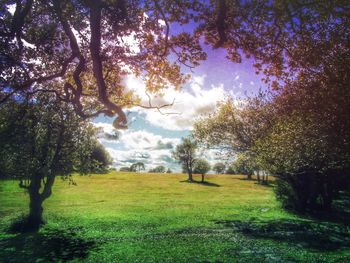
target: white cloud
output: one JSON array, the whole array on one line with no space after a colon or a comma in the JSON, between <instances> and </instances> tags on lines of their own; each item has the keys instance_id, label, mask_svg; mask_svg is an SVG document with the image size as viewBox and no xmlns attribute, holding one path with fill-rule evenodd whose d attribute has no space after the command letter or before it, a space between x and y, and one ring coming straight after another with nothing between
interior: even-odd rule
<instances>
[{"instance_id":1,"label":"white cloud","mask_svg":"<svg viewBox=\"0 0 350 263\"><path fill-rule=\"evenodd\" d=\"M169 145L168 149L169 148L171 148L170 145L172 146L178 143L180 139L174 138L176 139L170 138L165 138L160 135L157 135L150 132L144 130L140 130L136 131L126 130L121 133L120 139L124 146L128 149L142 150L153 149L160 149L162 145Z\"/></svg>"},{"instance_id":2,"label":"white cloud","mask_svg":"<svg viewBox=\"0 0 350 263\"><path fill-rule=\"evenodd\" d=\"M113 166L118 167L125 166L129 166L133 163L138 162L143 162L146 166L147 169L154 167L158 165L163 165L176 171L177 165L173 159L172 160L171 152L176 145L180 142L180 138L168 138L143 130L125 130L119 132L119 138L113 140L108 137L99 135L99 141L103 144L113 159ZM93 124L101 129L101 135L110 134L115 131L112 125L108 123L99 122Z\"/></svg>"},{"instance_id":3,"label":"white cloud","mask_svg":"<svg viewBox=\"0 0 350 263\"><path fill-rule=\"evenodd\" d=\"M152 124L165 129L174 130L188 130L192 129L193 124L198 117L208 114L214 111L217 106L217 102L224 100L227 94L222 83L217 86L212 85L208 88L204 88L205 79L205 75L201 76L193 76L189 83L188 87L184 88L180 91L170 88L164 90L163 95L151 95L152 106L160 106L174 102L173 106L162 109L162 115L158 110L150 109L134 108L134 110L145 115L146 120ZM148 98L145 93L145 85L141 80L133 76L128 76L125 80L126 87L130 90L134 90L135 93L142 98L142 105L149 105Z\"/></svg>"}]
</instances>

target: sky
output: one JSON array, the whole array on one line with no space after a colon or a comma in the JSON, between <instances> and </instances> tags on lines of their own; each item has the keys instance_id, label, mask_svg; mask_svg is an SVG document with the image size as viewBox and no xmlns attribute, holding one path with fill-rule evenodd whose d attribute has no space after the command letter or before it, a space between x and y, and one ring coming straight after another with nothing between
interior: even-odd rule
<instances>
[{"instance_id":1,"label":"sky","mask_svg":"<svg viewBox=\"0 0 350 263\"><path fill-rule=\"evenodd\" d=\"M182 71L191 74L191 78L179 92L169 88L164 90L164 96L152 96L152 105L162 105L174 102L173 106L162 112L172 114L161 114L156 110L137 108L133 108L127 111L129 126L127 130L118 131L115 137L116 131L112 126L113 118L100 116L93 121L95 126L100 127L102 131L99 135L99 139L113 158L113 166L117 168L130 165L136 162L143 162L146 167L146 171L159 165L163 165L175 172L181 171L181 167L172 157L171 153L182 138L190 135L194 122L199 118L214 112L220 102L224 100L229 96L236 100L244 99L257 93L259 89L265 87L261 79L261 75L256 75L252 60L243 59L241 63L234 63L226 59L226 51L222 49L213 49L208 46L203 46L209 58L191 71L183 66ZM131 75L126 77L125 82L126 87L145 99L145 86L142 80ZM202 150L199 154L213 164L222 160L215 150ZM176 33L184 29L176 27L170 29ZM146 99L143 104L148 105Z\"/></svg>"}]
</instances>

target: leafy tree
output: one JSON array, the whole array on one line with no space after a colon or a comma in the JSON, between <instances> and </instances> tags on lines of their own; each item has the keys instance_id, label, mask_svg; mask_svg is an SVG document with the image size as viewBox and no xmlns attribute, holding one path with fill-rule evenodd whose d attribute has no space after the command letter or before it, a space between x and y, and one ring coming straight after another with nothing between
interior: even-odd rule
<instances>
[{"instance_id":1,"label":"leafy tree","mask_svg":"<svg viewBox=\"0 0 350 263\"><path fill-rule=\"evenodd\" d=\"M108 168L108 166L112 164L112 159L109 154L101 143L96 140L95 144L92 150L91 157L91 162L93 162L94 166L94 167L92 170L92 172L98 172L102 173L107 172Z\"/></svg>"},{"instance_id":2,"label":"leafy tree","mask_svg":"<svg viewBox=\"0 0 350 263\"><path fill-rule=\"evenodd\" d=\"M24 229L38 229L43 222L43 209L42 205L45 200L50 197L52 193L52 189L56 176L62 176L67 179L72 172L78 172L82 173L90 171L91 167L91 154L96 141L94 137L94 128L87 122L82 120L76 116L72 107L60 101L54 96L41 95L35 97L35 100L24 98L17 98L17 100L9 100L0 107L0 140L1 144L0 155L0 163L2 163L2 172L8 177L20 180L19 186L27 190L30 201L29 204L29 214L25 221Z\"/></svg>"},{"instance_id":3,"label":"leafy tree","mask_svg":"<svg viewBox=\"0 0 350 263\"><path fill-rule=\"evenodd\" d=\"M160 165L158 166L157 166L154 168L149 170L150 173L164 173L166 172L166 168L164 166Z\"/></svg>"},{"instance_id":4,"label":"leafy tree","mask_svg":"<svg viewBox=\"0 0 350 263\"><path fill-rule=\"evenodd\" d=\"M204 159L198 159L195 161L194 168L193 172L197 174L201 174L202 180L201 178L201 182L204 182L204 177L207 172L210 171L211 167L209 163Z\"/></svg>"},{"instance_id":5,"label":"leafy tree","mask_svg":"<svg viewBox=\"0 0 350 263\"><path fill-rule=\"evenodd\" d=\"M192 182L193 180L192 176L193 170L193 166L195 162L196 158L197 143L192 139L190 138L182 138L182 143L178 144L175 149L172 153L174 158L181 164L182 164L183 170L185 170L188 174L188 181Z\"/></svg>"},{"instance_id":6,"label":"leafy tree","mask_svg":"<svg viewBox=\"0 0 350 263\"><path fill-rule=\"evenodd\" d=\"M167 173L172 173L172 171L169 167L166 172Z\"/></svg>"},{"instance_id":7,"label":"leafy tree","mask_svg":"<svg viewBox=\"0 0 350 263\"><path fill-rule=\"evenodd\" d=\"M252 179L252 176L257 169L257 168L251 155L244 153L240 153L237 158L233 164L234 169L237 173L247 175L248 180L249 179Z\"/></svg>"},{"instance_id":8,"label":"leafy tree","mask_svg":"<svg viewBox=\"0 0 350 263\"><path fill-rule=\"evenodd\" d=\"M135 163L131 165L129 170L133 172L137 172L136 171L140 172L141 170L145 170L145 167L144 163L140 162L136 162L138 163Z\"/></svg>"},{"instance_id":9,"label":"leafy tree","mask_svg":"<svg viewBox=\"0 0 350 263\"><path fill-rule=\"evenodd\" d=\"M264 73L266 81L275 92L259 108L250 100L240 109L233 105L223 105L215 116L204 121L196 130L199 137L213 144L231 147L233 153L242 152L250 153L264 170L273 171L279 178L276 190L278 195L286 206L301 211L325 209L329 210L334 199L344 187L348 187L349 175L349 128L349 108L347 103L349 96L350 48L347 37L350 33L350 20L347 14L348 4L344 1L331 2L323 1L306 2L294 1L254 1L235 2L218 1L207 9L206 23L201 29L204 33L207 41L217 47L226 48L232 61L240 61L243 53L247 56L254 56L256 69Z\"/></svg>"},{"instance_id":10,"label":"leafy tree","mask_svg":"<svg viewBox=\"0 0 350 263\"><path fill-rule=\"evenodd\" d=\"M123 111L124 107L135 106L160 109L163 105L141 104L141 99L126 88L124 79L127 74L144 75L148 92L158 92L161 88L171 86L179 88L188 77L180 72L180 65L195 66L206 57L199 44L199 36L183 32L176 34L170 31L170 23L188 24L193 17L193 12L200 9L202 5L198 2L183 2L135 1L104 1L100 0L88 1L54 0L52 1L17 1L15 5L10 1L1 5L1 54L0 72L2 72L0 84L0 102L18 93L48 92L55 93L60 100L71 103L78 114L83 117L94 117L101 113L111 116L118 115L113 124L117 128L127 128L126 116ZM168 56L176 59L168 60ZM14 7L14 12L9 11Z\"/></svg>"},{"instance_id":11,"label":"leafy tree","mask_svg":"<svg viewBox=\"0 0 350 263\"><path fill-rule=\"evenodd\" d=\"M224 163L219 163L221 162L214 164L213 169L217 174L221 174L224 173L226 167Z\"/></svg>"},{"instance_id":12,"label":"leafy tree","mask_svg":"<svg viewBox=\"0 0 350 263\"><path fill-rule=\"evenodd\" d=\"M230 175L235 174L237 173L233 164L232 164L228 166L225 172L227 174L232 174Z\"/></svg>"}]
</instances>

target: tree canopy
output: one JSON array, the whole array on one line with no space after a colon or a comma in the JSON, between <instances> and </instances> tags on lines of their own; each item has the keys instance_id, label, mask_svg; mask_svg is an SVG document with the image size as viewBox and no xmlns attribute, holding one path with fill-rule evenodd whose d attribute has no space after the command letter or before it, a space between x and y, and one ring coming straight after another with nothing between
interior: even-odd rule
<instances>
[{"instance_id":1,"label":"tree canopy","mask_svg":"<svg viewBox=\"0 0 350 263\"><path fill-rule=\"evenodd\" d=\"M174 158L181 164L182 164L183 170L185 170L188 174L189 178L188 179L189 181L193 181L192 175L193 171L193 168L196 158L197 142L190 138L182 138L182 143L178 144L175 149L172 153Z\"/></svg>"},{"instance_id":2,"label":"tree canopy","mask_svg":"<svg viewBox=\"0 0 350 263\"><path fill-rule=\"evenodd\" d=\"M137 162L131 165L129 170L133 172L137 172L136 171L140 172L141 170L145 170L145 166L144 163L140 162Z\"/></svg>"},{"instance_id":3,"label":"tree canopy","mask_svg":"<svg viewBox=\"0 0 350 263\"><path fill-rule=\"evenodd\" d=\"M213 169L217 174L219 174L224 173L226 166L224 163L219 162L219 163L214 164Z\"/></svg>"},{"instance_id":4,"label":"tree canopy","mask_svg":"<svg viewBox=\"0 0 350 263\"><path fill-rule=\"evenodd\" d=\"M207 172L210 171L211 167L209 163L209 162L204 159L197 159L195 162L193 172L196 174L201 174L202 178L202 182L204 182L204 177Z\"/></svg>"}]
</instances>

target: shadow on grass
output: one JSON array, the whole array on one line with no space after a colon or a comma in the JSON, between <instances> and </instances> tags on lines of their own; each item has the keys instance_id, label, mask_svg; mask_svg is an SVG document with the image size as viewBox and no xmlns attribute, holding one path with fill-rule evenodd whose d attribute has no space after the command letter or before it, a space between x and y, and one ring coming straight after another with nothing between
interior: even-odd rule
<instances>
[{"instance_id":1,"label":"shadow on grass","mask_svg":"<svg viewBox=\"0 0 350 263\"><path fill-rule=\"evenodd\" d=\"M179 182L183 183L198 184L205 186L216 187L221 187L221 185L214 183L206 181L203 182L199 181L194 181L184 180Z\"/></svg>"},{"instance_id":2,"label":"shadow on grass","mask_svg":"<svg viewBox=\"0 0 350 263\"><path fill-rule=\"evenodd\" d=\"M330 212L314 212L308 215L313 218L330 222L341 224L350 228L350 192L341 192L337 199L333 201L333 210Z\"/></svg>"},{"instance_id":3,"label":"shadow on grass","mask_svg":"<svg viewBox=\"0 0 350 263\"><path fill-rule=\"evenodd\" d=\"M0 261L5 262L64 262L72 260L80 260L86 257L91 249L95 247L95 242L86 240L79 238L73 230L69 230L47 229L49 230L44 230L38 233L31 233L19 234L11 237L0 239Z\"/></svg>"},{"instance_id":4,"label":"shadow on grass","mask_svg":"<svg viewBox=\"0 0 350 263\"><path fill-rule=\"evenodd\" d=\"M232 220L234 221L217 221L216 223L225 225L226 227L231 228L247 236L258 238L262 238L291 243L298 246L321 250L335 250L343 248L348 250L350 247L350 229L346 227L331 223L323 222L300 220L278 220L263 222Z\"/></svg>"}]
</instances>

